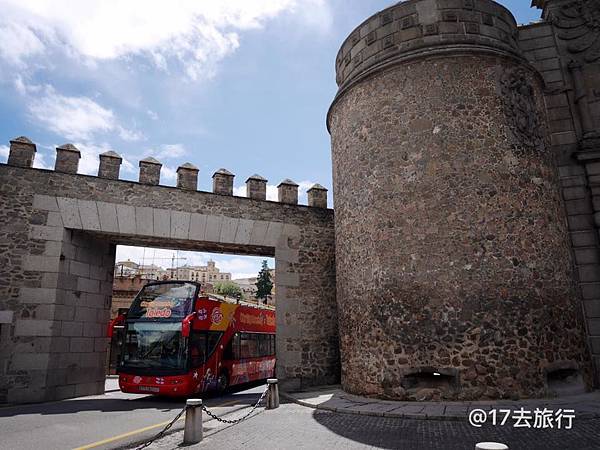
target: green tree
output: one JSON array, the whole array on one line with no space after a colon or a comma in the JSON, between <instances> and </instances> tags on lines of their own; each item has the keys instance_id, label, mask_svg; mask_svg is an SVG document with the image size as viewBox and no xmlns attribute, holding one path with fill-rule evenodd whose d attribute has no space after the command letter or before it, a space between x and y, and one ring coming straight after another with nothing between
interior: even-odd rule
<instances>
[{"instance_id":1,"label":"green tree","mask_svg":"<svg viewBox=\"0 0 600 450\"><path fill-rule=\"evenodd\" d=\"M213 285L214 292L221 295L225 297L229 296L234 298L241 299L242 297L242 291L240 287L236 284L230 281L223 282L218 282Z\"/></svg>"},{"instance_id":2,"label":"green tree","mask_svg":"<svg viewBox=\"0 0 600 450\"><path fill-rule=\"evenodd\" d=\"M257 280L255 284L257 287L257 291L255 295L256 299L262 299L264 303L267 303L267 298L271 295L273 284L269 270L266 260L263 260L261 269L258 275Z\"/></svg>"}]
</instances>

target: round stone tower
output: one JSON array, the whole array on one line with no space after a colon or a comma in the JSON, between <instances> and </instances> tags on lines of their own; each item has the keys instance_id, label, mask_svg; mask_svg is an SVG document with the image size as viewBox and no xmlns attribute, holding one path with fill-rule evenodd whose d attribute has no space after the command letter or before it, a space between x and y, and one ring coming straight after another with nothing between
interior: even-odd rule
<instances>
[{"instance_id":1,"label":"round stone tower","mask_svg":"<svg viewBox=\"0 0 600 450\"><path fill-rule=\"evenodd\" d=\"M358 394L422 400L543 396L566 380L583 388L588 369L579 303L572 275L568 236L553 158L547 142L542 79L519 52L516 21L508 10L491 0L411 0L389 7L362 23L344 42L335 62L339 91L327 115L332 145L336 238L337 287L342 363L342 384L347 391Z\"/></svg>"}]
</instances>

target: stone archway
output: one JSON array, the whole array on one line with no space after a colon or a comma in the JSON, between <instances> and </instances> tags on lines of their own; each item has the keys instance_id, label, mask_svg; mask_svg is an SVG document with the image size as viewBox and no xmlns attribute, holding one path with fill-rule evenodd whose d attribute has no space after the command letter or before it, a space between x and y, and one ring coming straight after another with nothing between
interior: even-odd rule
<instances>
[{"instance_id":1,"label":"stone archway","mask_svg":"<svg viewBox=\"0 0 600 450\"><path fill-rule=\"evenodd\" d=\"M4 372L0 402L16 403L58 399L103 392L105 354L107 347L106 326L108 322L116 244L155 246L183 249L272 256L276 259L278 376L284 387L292 388L337 381L339 370L335 294L333 227L331 210L135 183L2 165L2 236L8 260L0 275L5 280L0 287L6 299L0 308L11 315L9 342L0 349Z\"/></svg>"}]
</instances>

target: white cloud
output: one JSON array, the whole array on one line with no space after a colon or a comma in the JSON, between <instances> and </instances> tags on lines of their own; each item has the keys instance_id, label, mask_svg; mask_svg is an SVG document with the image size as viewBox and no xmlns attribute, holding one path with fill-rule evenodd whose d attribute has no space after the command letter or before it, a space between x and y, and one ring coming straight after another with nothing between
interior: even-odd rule
<instances>
[{"instance_id":1,"label":"white cloud","mask_svg":"<svg viewBox=\"0 0 600 450\"><path fill-rule=\"evenodd\" d=\"M187 155L187 150L183 144L166 144L161 146L160 150L157 154L157 158L166 158L164 159L173 158L178 158Z\"/></svg>"},{"instance_id":2,"label":"white cloud","mask_svg":"<svg viewBox=\"0 0 600 450\"><path fill-rule=\"evenodd\" d=\"M266 200L278 201L278 190L276 185L267 184L266 191ZM246 197L247 190L245 185L241 186L235 187L233 189L233 195L237 196Z\"/></svg>"},{"instance_id":3,"label":"white cloud","mask_svg":"<svg viewBox=\"0 0 600 450\"><path fill-rule=\"evenodd\" d=\"M235 196L246 197L246 193L247 193L245 184L244 186L240 186L236 187L233 188L233 195Z\"/></svg>"},{"instance_id":4,"label":"white cloud","mask_svg":"<svg viewBox=\"0 0 600 450\"><path fill-rule=\"evenodd\" d=\"M278 201L278 189L276 185L270 185L268 184L266 188L266 198L267 200Z\"/></svg>"},{"instance_id":5,"label":"white cloud","mask_svg":"<svg viewBox=\"0 0 600 450\"><path fill-rule=\"evenodd\" d=\"M19 75L14 81L15 90L24 96L29 114L35 123L40 124L62 138L70 140L91 141L98 134L114 132L124 141L138 141L146 138L141 132L127 129L117 123L116 117L112 110L106 108L88 97L82 96L65 96L60 93L51 85L40 86L26 83Z\"/></svg>"},{"instance_id":6,"label":"white cloud","mask_svg":"<svg viewBox=\"0 0 600 450\"><path fill-rule=\"evenodd\" d=\"M266 191L266 200L277 201L278 199L278 189L276 185L267 184ZM245 184L244 186L233 187L233 195L237 196L246 197L246 193L247 193Z\"/></svg>"},{"instance_id":7,"label":"white cloud","mask_svg":"<svg viewBox=\"0 0 600 450\"><path fill-rule=\"evenodd\" d=\"M156 149L147 149L138 156L142 159L151 156L160 161L181 158L189 153L184 144L176 143L178 144L165 144L161 145Z\"/></svg>"},{"instance_id":8,"label":"white cloud","mask_svg":"<svg viewBox=\"0 0 600 450\"><path fill-rule=\"evenodd\" d=\"M39 85L28 84L24 82L22 77L20 75L15 78L14 83L15 88L19 94L23 95L32 94L36 94L41 91L43 87Z\"/></svg>"},{"instance_id":9,"label":"white cloud","mask_svg":"<svg viewBox=\"0 0 600 450\"><path fill-rule=\"evenodd\" d=\"M112 131L116 126L116 120L112 111L104 108L94 101L86 97L70 97L59 94L52 86L46 86L42 96L30 96L28 110L34 120L56 134L72 140L90 140L95 133Z\"/></svg>"},{"instance_id":10,"label":"white cloud","mask_svg":"<svg viewBox=\"0 0 600 450\"><path fill-rule=\"evenodd\" d=\"M254 273L254 277L260 269L261 260L258 258L233 257L228 259L218 261L218 265L220 269L224 272L235 274L235 275L247 273ZM234 276L237 278L239 276Z\"/></svg>"},{"instance_id":11,"label":"white cloud","mask_svg":"<svg viewBox=\"0 0 600 450\"><path fill-rule=\"evenodd\" d=\"M299 195L299 203L303 204L307 204L307 190L311 188L315 183L316 182L304 180L299 182L299 189L298 187Z\"/></svg>"},{"instance_id":12,"label":"white cloud","mask_svg":"<svg viewBox=\"0 0 600 450\"><path fill-rule=\"evenodd\" d=\"M53 165L47 162L46 163L46 158L44 154L39 151L37 151L34 158L33 167L35 168L46 169L50 170L53 169Z\"/></svg>"},{"instance_id":13,"label":"white cloud","mask_svg":"<svg viewBox=\"0 0 600 450\"><path fill-rule=\"evenodd\" d=\"M180 0L174 3L157 0L121 0L85 1L57 0L50 2L35 0L0 0L1 15L0 20L0 57L13 64L21 64L27 59L57 48L69 56L85 60L117 59L133 55L145 57L162 71L178 65L193 80L210 77L215 73L217 63L239 47L239 31L264 27L265 22L284 13L294 14L307 26L315 29L331 27L331 10L326 0Z\"/></svg>"},{"instance_id":14,"label":"white cloud","mask_svg":"<svg viewBox=\"0 0 600 450\"><path fill-rule=\"evenodd\" d=\"M121 126L117 126L116 129L120 138L125 141L129 141L130 142L144 140L145 136L140 131L130 130L126 129Z\"/></svg>"},{"instance_id":15,"label":"white cloud","mask_svg":"<svg viewBox=\"0 0 600 450\"><path fill-rule=\"evenodd\" d=\"M97 145L87 142L83 142L73 144L81 151L81 158L79 162L79 166L78 173L81 173L91 175L97 175L99 164L99 154L112 150L111 146L105 143Z\"/></svg>"},{"instance_id":16,"label":"white cloud","mask_svg":"<svg viewBox=\"0 0 600 450\"><path fill-rule=\"evenodd\" d=\"M122 162L121 166L125 172L132 173L137 173L138 169L129 161L129 159L121 155L123 159L122 158Z\"/></svg>"},{"instance_id":17,"label":"white cloud","mask_svg":"<svg viewBox=\"0 0 600 450\"><path fill-rule=\"evenodd\" d=\"M177 177L177 175L176 170L168 166L164 165L163 165L161 169L161 185L163 180L172 182L176 181Z\"/></svg>"},{"instance_id":18,"label":"white cloud","mask_svg":"<svg viewBox=\"0 0 600 450\"><path fill-rule=\"evenodd\" d=\"M43 42L39 39L34 30L15 23L5 23L0 26L0 57L5 60L14 65L19 66L23 66L23 59L43 52L45 46Z\"/></svg>"},{"instance_id":19,"label":"white cloud","mask_svg":"<svg viewBox=\"0 0 600 450\"><path fill-rule=\"evenodd\" d=\"M3 162L6 162L8 158L9 152L9 147L5 145L0 145L0 158L2 158Z\"/></svg>"}]
</instances>

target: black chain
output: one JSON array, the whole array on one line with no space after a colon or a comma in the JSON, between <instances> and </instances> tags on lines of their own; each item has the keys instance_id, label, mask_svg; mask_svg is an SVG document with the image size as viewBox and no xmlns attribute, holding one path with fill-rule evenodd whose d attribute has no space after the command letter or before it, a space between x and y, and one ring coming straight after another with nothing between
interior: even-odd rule
<instances>
[{"instance_id":1,"label":"black chain","mask_svg":"<svg viewBox=\"0 0 600 450\"><path fill-rule=\"evenodd\" d=\"M223 419L217 416L209 410L208 410L204 404L202 404L202 409L212 418L220 422L230 424L235 424L240 422L244 420L250 416L256 409L261 403L268 392L269 388L267 387L257 402L246 415L238 419L231 420ZM182 415L187 409L187 404L168 425L166 425L164 429L147 442L136 448L136 450L141 450L147 447L157 440L164 436L164 435L172 426Z\"/></svg>"},{"instance_id":2,"label":"black chain","mask_svg":"<svg viewBox=\"0 0 600 450\"><path fill-rule=\"evenodd\" d=\"M139 447L138 446L136 450L140 450L145 448L152 444L155 441L161 438L183 414L186 411L187 405L186 405L169 424L166 425L165 428L152 438L148 441L143 444Z\"/></svg>"},{"instance_id":3,"label":"black chain","mask_svg":"<svg viewBox=\"0 0 600 450\"><path fill-rule=\"evenodd\" d=\"M241 422L247 418L253 413L263 400L267 393L269 389L268 386L259 399L257 403L253 406L249 412L242 417L238 419L230 420L221 418L216 415L206 408L207 407L202 403L202 408L204 412L212 418L220 422L230 424L235 424Z\"/></svg>"}]
</instances>

